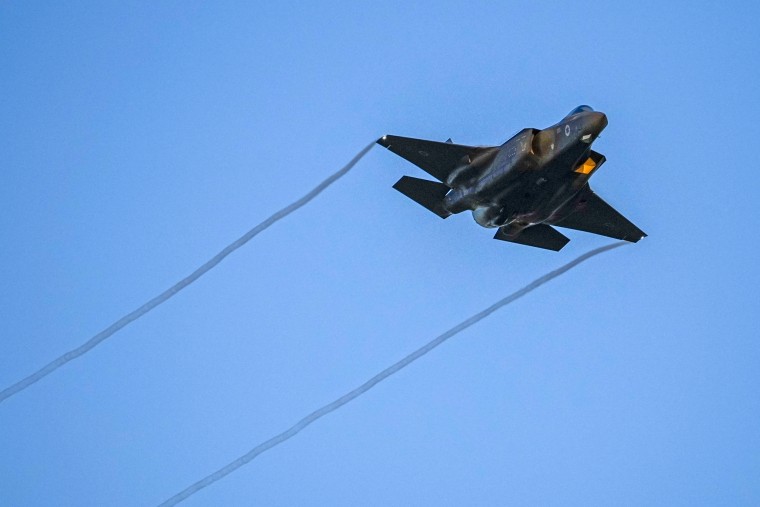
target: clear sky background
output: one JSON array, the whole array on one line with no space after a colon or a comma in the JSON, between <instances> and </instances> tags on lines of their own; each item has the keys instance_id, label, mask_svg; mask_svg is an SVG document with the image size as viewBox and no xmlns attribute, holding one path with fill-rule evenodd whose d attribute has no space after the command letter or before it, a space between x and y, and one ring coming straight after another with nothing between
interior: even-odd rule
<instances>
[{"instance_id":1,"label":"clear sky background","mask_svg":"<svg viewBox=\"0 0 760 507\"><path fill-rule=\"evenodd\" d=\"M237 237L342 166L371 140L388 133L476 145L498 145L524 127L544 128L586 102L609 116L609 125L594 147L609 159L591 183L604 198L650 235L639 243L599 256L466 331L359 399L188 500L186 505L759 505L760 497L760 375L758 233L759 4L755 2L345 2L308 5L282 2L3 2L0 7L0 387L6 387L72 348L182 278ZM179 295L100 346L0 405L0 505L155 505L284 429L477 311L591 248L609 243L606 238L568 230L571 241L560 254L499 242L465 214L441 220L390 187L402 175L424 176L424 172L379 146L314 202L262 234Z\"/></svg>"}]
</instances>

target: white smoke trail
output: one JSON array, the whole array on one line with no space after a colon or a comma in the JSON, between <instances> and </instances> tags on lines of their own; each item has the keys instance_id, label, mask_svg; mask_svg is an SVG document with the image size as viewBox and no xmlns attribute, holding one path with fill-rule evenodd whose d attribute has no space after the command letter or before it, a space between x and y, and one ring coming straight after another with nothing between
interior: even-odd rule
<instances>
[{"instance_id":1,"label":"white smoke trail","mask_svg":"<svg viewBox=\"0 0 760 507\"><path fill-rule=\"evenodd\" d=\"M344 167L330 176L301 198L272 215L226 247L212 258L189 275L143 305L115 322L107 328L98 333L78 347L67 352L35 372L12 385L0 391L0 403L35 383L67 363L81 356L132 322L136 320L166 301L216 266L225 258L243 245L278 221L305 205L346 173L375 145L375 140L363 149Z\"/></svg>"},{"instance_id":2,"label":"white smoke trail","mask_svg":"<svg viewBox=\"0 0 760 507\"><path fill-rule=\"evenodd\" d=\"M264 452L286 441L320 418L334 411L363 394L376 385L426 354L450 338L483 319L502 307L511 303L534 290L543 284L561 275L589 258L626 244L626 242L617 242L588 252L559 268L541 277L452 328L373 377L361 385L341 397L306 416L290 428L255 447L247 453L218 470L191 485L162 503L160 507L173 506L243 466Z\"/></svg>"}]
</instances>

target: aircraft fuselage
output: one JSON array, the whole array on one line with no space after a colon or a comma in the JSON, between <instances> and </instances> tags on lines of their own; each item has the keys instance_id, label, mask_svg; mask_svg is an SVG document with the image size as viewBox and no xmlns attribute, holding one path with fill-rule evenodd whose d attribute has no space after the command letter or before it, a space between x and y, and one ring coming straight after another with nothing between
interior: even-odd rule
<instances>
[{"instance_id":1,"label":"aircraft fuselage","mask_svg":"<svg viewBox=\"0 0 760 507\"><path fill-rule=\"evenodd\" d=\"M524 129L500 146L480 155L475 160L463 160L460 169L453 171L445 183L452 189L445 197L442 204L446 211L456 214L471 209L475 222L484 227L504 227L505 234L516 235L530 225L543 222L552 216L581 190L593 170L604 161L589 158L592 143L607 125L607 118L603 113L584 110L569 115L560 122L545 129Z\"/></svg>"},{"instance_id":2,"label":"aircraft fuselage","mask_svg":"<svg viewBox=\"0 0 760 507\"><path fill-rule=\"evenodd\" d=\"M578 106L559 122L545 129L526 128L500 146L472 146L457 144L450 140L442 142L391 135L385 135L376 142L419 167L438 181L432 181L404 175L393 185L395 189L443 219L470 210L477 224L489 228L498 228L493 239L557 251L561 250L570 240L554 227L578 230L635 243L647 235L590 189L588 180L605 161L605 157L590 147L607 125L606 114L594 111L588 106Z\"/></svg>"}]
</instances>

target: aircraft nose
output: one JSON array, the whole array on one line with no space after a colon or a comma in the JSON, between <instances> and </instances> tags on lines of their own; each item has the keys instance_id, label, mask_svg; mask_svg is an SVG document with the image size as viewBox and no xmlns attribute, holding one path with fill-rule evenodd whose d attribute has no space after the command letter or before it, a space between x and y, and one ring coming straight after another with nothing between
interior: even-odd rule
<instances>
[{"instance_id":1,"label":"aircraft nose","mask_svg":"<svg viewBox=\"0 0 760 507\"><path fill-rule=\"evenodd\" d=\"M600 112L590 112L591 119L590 123L595 130L599 133L608 125L608 120L605 114Z\"/></svg>"},{"instance_id":2,"label":"aircraft nose","mask_svg":"<svg viewBox=\"0 0 760 507\"><path fill-rule=\"evenodd\" d=\"M600 112L588 112L585 123L586 124L584 129L585 133L580 140L589 143L597 137L608 124L607 118L605 114Z\"/></svg>"}]
</instances>

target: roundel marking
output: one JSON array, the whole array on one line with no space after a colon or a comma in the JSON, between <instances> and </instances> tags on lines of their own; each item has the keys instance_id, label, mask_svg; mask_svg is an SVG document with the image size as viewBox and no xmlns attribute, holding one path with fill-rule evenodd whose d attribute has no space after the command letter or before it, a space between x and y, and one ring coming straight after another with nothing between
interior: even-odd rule
<instances>
[{"instance_id":1,"label":"roundel marking","mask_svg":"<svg viewBox=\"0 0 760 507\"><path fill-rule=\"evenodd\" d=\"M570 128L569 124L566 124L565 127L564 131L566 136L569 136L570 132Z\"/></svg>"}]
</instances>

